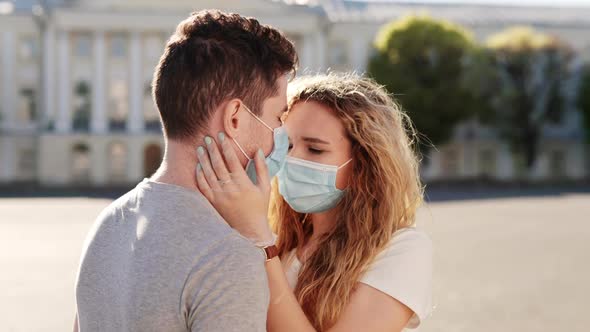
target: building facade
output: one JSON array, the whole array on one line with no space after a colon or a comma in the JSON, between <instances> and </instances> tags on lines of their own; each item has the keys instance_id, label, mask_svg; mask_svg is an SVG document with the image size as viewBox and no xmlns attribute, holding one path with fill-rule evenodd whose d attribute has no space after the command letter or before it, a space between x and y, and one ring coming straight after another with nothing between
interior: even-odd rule
<instances>
[{"instance_id":1,"label":"building facade","mask_svg":"<svg viewBox=\"0 0 590 332\"><path fill-rule=\"evenodd\" d=\"M162 158L164 148L158 113L151 98L151 79L166 40L179 22L192 11L207 8L216 8L255 17L282 30L294 41L301 60L301 72L315 73L329 69L363 72L373 51L371 45L376 32L386 21L417 13L451 20L470 28L480 40L511 25L530 25L542 31L557 34L571 44L584 60L590 60L590 9L567 8L563 9L452 5L417 5L375 2L341 1L245 1L173 0L169 1L143 0L53 0L44 8L34 6L35 1L19 1L15 3L0 1L0 183L31 182L56 186L81 185L101 186L134 183L153 173ZM515 179L523 170L506 145L489 129L471 121L457 127L453 141L432 152L422 168L426 180L471 178L481 176L505 180ZM561 123L546 128L539 159L533 170L532 179L560 178L578 179L589 176L587 148L583 143L579 112L569 111Z\"/></svg>"}]
</instances>

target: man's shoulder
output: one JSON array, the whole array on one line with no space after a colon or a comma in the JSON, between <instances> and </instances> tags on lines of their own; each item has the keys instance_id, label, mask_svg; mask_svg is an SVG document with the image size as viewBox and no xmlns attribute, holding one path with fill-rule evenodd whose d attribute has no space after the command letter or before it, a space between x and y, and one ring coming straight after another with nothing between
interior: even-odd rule
<instances>
[{"instance_id":1,"label":"man's shoulder","mask_svg":"<svg viewBox=\"0 0 590 332\"><path fill-rule=\"evenodd\" d=\"M208 251L215 253L219 251L225 252L230 251L234 252L234 256L257 256L261 252L250 241L231 228L207 200L198 193L171 186L144 181L134 188L114 201L102 211L98 218L98 223L119 221L125 223L131 221L130 226L136 224L135 221L139 221L152 232L157 232L160 238L169 240L170 244L180 253L194 254L199 252L199 256Z\"/></svg>"},{"instance_id":2,"label":"man's shoulder","mask_svg":"<svg viewBox=\"0 0 590 332\"><path fill-rule=\"evenodd\" d=\"M241 285L242 291L257 290L265 289L268 285L266 275L264 262L265 256L262 250L254 245L251 241L241 236L232 230L226 237L217 241L198 257L192 266L189 276L187 288L191 289L204 287L207 288L213 288L224 284L229 285Z\"/></svg>"}]
</instances>

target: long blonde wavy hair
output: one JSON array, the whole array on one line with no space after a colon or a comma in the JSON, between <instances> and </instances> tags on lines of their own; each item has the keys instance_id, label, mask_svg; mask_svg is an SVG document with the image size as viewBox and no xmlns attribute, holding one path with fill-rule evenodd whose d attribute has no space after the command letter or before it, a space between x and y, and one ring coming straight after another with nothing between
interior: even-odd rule
<instances>
[{"instance_id":1,"label":"long blonde wavy hair","mask_svg":"<svg viewBox=\"0 0 590 332\"><path fill-rule=\"evenodd\" d=\"M301 77L289 84L289 110L297 103L312 101L322 104L335 111L345 128L352 145L353 170L346 193L335 209L337 221L334 229L320 240L316 250L309 256L302 266L294 292L306 315L316 329L320 331L326 330L334 324L348 302L355 287L368 266L390 241L395 231L414 225L417 207L422 203L423 189L419 179L418 160L415 148L416 133L408 117L394 101L384 88L370 79L351 74L333 74ZM281 257L293 250L302 248L312 233L312 223L304 221L306 215L294 212L279 194L275 180L271 201L270 220L278 237L277 242Z\"/></svg>"}]
</instances>

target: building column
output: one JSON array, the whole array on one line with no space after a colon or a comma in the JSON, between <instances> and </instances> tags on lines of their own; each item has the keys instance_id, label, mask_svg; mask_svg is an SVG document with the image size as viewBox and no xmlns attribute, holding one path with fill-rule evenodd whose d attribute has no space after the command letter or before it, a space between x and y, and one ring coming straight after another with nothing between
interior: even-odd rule
<instances>
[{"instance_id":1,"label":"building column","mask_svg":"<svg viewBox=\"0 0 590 332\"><path fill-rule=\"evenodd\" d=\"M317 53L315 55L316 60L315 62L315 66L314 70L322 72L326 69L326 44L327 42L324 30L321 27L317 32L315 36L315 48Z\"/></svg>"},{"instance_id":2,"label":"building column","mask_svg":"<svg viewBox=\"0 0 590 332\"><path fill-rule=\"evenodd\" d=\"M142 180L144 176L143 164L144 152L144 142L145 138L140 136L134 136L128 140L128 146L127 175L128 176L127 181L131 183L137 182Z\"/></svg>"},{"instance_id":3,"label":"building column","mask_svg":"<svg viewBox=\"0 0 590 332\"><path fill-rule=\"evenodd\" d=\"M106 50L105 35L104 31L96 31L94 35L94 43L93 47L94 53L94 71L92 89L92 91L91 129L92 133L105 133L107 130L107 117L105 104L106 100L105 88L106 66Z\"/></svg>"},{"instance_id":4,"label":"building column","mask_svg":"<svg viewBox=\"0 0 590 332\"><path fill-rule=\"evenodd\" d=\"M14 120L16 109L16 97L17 93L15 81L16 51L16 39L13 31L4 31L2 34L2 88L3 86L1 105L1 125L5 128L10 128L14 124Z\"/></svg>"},{"instance_id":5,"label":"building column","mask_svg":"<svg viewBox=\"0 0 590 332\"><path fill-rule=\"evenodd\" d=\"M71 106L71 87L70 64L69 39L68 31L60 31L58 37L59 79L58 77L59 95L59 100L58 111L55 128L58 133L67 133L71 131L72 121Z\"/></svg>"},{"instance_id":6,"label":"building column","mask_svg":"<svg viewBox=\"0 0 590 332\"><path fill-rule=\"evenodd\" d=\"M515 166L514 155L511 150L508 144L503 142L498 142L497 163L498 168L497 171L497 177L502 180L511 180L515 178Z\"/></svg>"},{"instance_id":7,"label":"building column","mask_svg":"<svg viewBox=\"0 0 590 332\"><path fill-rule=\"evenodd\" d=\"M144 130L143 107L143 87L142 58L141 35L139 32L132 32L130 40L129 69L130 67L129 86L129 103L128 126L130 132L135 133L139 133Z\"/></svg>"},{"instance_id":8,"label":"building column","mask_svg":"<svg viewBox=\"0 0 590 332\"><path fill-rule=\"evenodd\" d=\"M315 37L313 33L309 33L301 36L301 43L302 43L300 59L300 67L303 73L304 72L313 68L314 66L314 39Z\"/></svg>"},{"instance_id":9,"label":"building column","mask_svg":"<svg viewBox=\"0 0 590 332\"><path fill-rule=\"evenodd\" d=\"M0 136L0 182L9 182L14 181L15 177L15 161L14 140L9 136Z\"/></svg>"},{"instance_id":10,"label":"building column","mask_svg":"<svg viewBox=\"0 0 590 332\"><path fill-rule=\"evenodd\" d=\"M42 96L43 104L41 108L43 112L42 118L42 125L45 127L48 121L55 119L55 45L56 42L55 31L54 25L50 23L45 30L43 38L44 38L43 60L43 73Z\"/></svg>"},{"instance_id":11,"label":"building column","mask_svg":"<svg viewBox=\"0 0 590 332\"><path fill-rule=\"evenodd\" d=\"M348 51L350 62L352 69L358 73L365 73L367 68L367 62L369 58L369 50L370 46L369 41L361 36L354 35L354 38L349 39L348 47Z\"/></svg>"}]
</instances>

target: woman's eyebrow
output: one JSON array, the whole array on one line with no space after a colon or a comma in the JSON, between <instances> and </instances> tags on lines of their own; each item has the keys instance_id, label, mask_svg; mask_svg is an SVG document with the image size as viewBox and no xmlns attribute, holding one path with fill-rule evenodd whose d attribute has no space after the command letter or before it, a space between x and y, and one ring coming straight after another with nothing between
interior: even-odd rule
<instances>
[{"instance_id":1,"label":"woman's eyebrow","mask_svg":"<svg viewBox=\"0 0 590 332\"><path fill-rule=\"evenodd\" d=\"M302 137L301 139L304 141L311 143L329 144L331 144L330 143L321 139L314 137Z\"/></svg>"}]
</instances>

